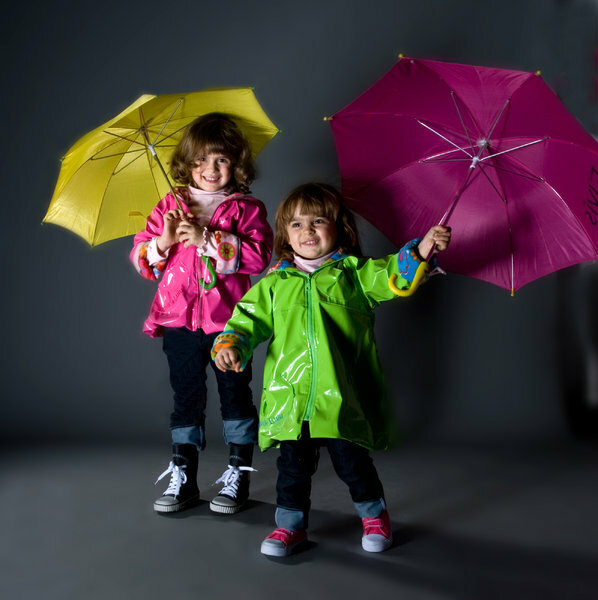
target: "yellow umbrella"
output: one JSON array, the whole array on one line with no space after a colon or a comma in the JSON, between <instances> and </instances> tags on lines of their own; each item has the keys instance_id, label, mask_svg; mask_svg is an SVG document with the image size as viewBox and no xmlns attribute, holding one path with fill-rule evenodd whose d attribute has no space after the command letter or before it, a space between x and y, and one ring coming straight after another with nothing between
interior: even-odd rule
<instances>
[{"instance_id":1,"label":"yellow umbrella","mask_svg":"<svg viewBox=\"0 0 598 600\"><path fill-rule=\"evenodd\" d=\"M143 95L118 115L79 139L64 156L55 190L43 222L57 224L72 231L94 246L110 240L136 233L145 226L145 219L159 199L173 189L164 167L188 124L201 115L215 111L228 114L235 120L249 141L254 157L278 131L258 103L251 88L222 88L177 95Z\"/></svg>"}]
</instances>

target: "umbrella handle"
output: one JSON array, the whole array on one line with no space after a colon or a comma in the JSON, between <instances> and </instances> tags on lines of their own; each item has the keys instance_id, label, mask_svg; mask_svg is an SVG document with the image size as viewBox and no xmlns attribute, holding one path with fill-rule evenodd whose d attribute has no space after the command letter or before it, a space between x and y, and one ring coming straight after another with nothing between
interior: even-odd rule
<instances>
[{"instance_id":1,"label":"umbrella handle","mask_svg":"<svg viewBox=\"0 0 598 600\"><path fill-rule=\"evenodd\" d=\"M216 284L217 279L216 278L216 274L211 260L206 256L202 256L202 259L210 275L210 280L207 284L204 279L200 277L199 279L199 283L201 287L208 290L213 288Z\"/></svg>"},{"instance_id":2,"label":"umbrella handle","mask_svg":"<svg viewBox=\"0 0 598 600\"><path fill-rule=\"evenodd\" d=\"M395 283L397 277L394 273L389 277L388 284L390 289L395 295L403 297L411 296L416 290L425 278L430 269L429 264L423 260L417 268L413 281L412 281L409 289L403 290L398 288Z\"/></svg>"}]
</instances>

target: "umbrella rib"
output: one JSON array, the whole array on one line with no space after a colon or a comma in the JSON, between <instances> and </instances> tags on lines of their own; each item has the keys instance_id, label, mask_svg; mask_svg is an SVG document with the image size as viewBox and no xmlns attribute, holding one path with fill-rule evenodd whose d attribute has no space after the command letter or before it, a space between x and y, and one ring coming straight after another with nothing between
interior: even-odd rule
<instances>
[{"instance_id":1,"label":"umbrella rib","mask_svg":"<svg viewBox=\"0 0 598 600\"><path fill-rule=\"evenodd\" d=\"M439 153L426 158L421 159L420 162L426 163L427 162L456 162L454 161L463 162L469 162L469 158L467 159L463 158L447 159L444 160L438 157L446 156L455 152L455 150L447 150L449 151ZM458 150L464 150L463 148L459 147Z\"/></svg>"},{"instance_id":2,"label":"umbrella rib","mask_svg":"<svg viewBox=\"0 0 598 600\"><path fill-rule=\"evenodd\" d=\"M145 144L142 143L133 138L134 139L128 138L130 137L123 136L107 130L104 130L104 133L125 141L126 141L132 144L137 144L145 148Z\"/></svg>"},{"instance_id":3,"label":"umbrella rib","mask_svg":"<svg viewBox=\"0 0 598 600\"><path fill-rule=\"evenodd\" d=\"M145 152L141 153L130 161L125 164L120 168L116 169L114 169L113 174L115 175L121 172L125 169L131 165L136 161L144 156ZM123 155L124 157L124 152Z\"/></svg>"},{"instance_id":4,"label":"umbrella rib","mask_svg":"<svg viewBox=\"0 0 598 600\"><path fill-rule=\"evenodd\" d=\"M118 152L113 154L100 156L93 156L88 160L102 160L108 158L112 158L116 156L124 156L128 154L137 153L143 152L146 149L143 147L144 148L140 148L132 150L127 150L122 152Z\"/></svg>"},{"instance_id":5,"label":"umbrella rib","mask_svg":"<svg viewBox=\"0 0 598 600\"><path fill-rule=\"evenodd\" d=\"M471 148L474 153L474 146L470 137L469 133L462 117L461 112L456 101L456 95L452 89L450 93L456 110L460 121L462 125Z\"/></svg>"},{"instance_id":6,"label":"umbrella rib","mask_svg":"<svg viewBox=\"0 0 598 600\"><path fill-rule=\"evenodd\" d=\"M513 148L492 154L482 158L479 162L485 161L490 158L494 158L494 157L513 152L513 151L527 147L547 140L548 138L546 137L541 139L530 142Z\"/></svg>"},{"instance_id":7,"label":"umbrella rib","mask_svg":"<svg viewBox=\"0 0 598 600\"><path fill-rule=\"evenodd\" d=\"M467 152L464 148L462 148L432 128L421 121L421 120L417 119L417 122L426 128L439 137L443 139L452 145L457 149L460 151L464 152L468 157L473 158L473 156Z\"/></svg>"},{"instance_id":8,"label":"umbrella rib","mask_svg":"<svg viewBox=\"0 0 598 600\"><path fill-rule=\"evenodd\" d=\"M514 175L529 179L533 181L542 182L546 181L543 178L536 176L531 173L518 172L514 170L508 169L504 167L489 163L485 166L491 167L497 170L502 171Z\"/></svg>"},{"instance_id":9,"label":"umbrella rib","mask_svg":"<svg viewBox=\"0 0 598 600\"><path fill-rule=\"evenodd\" d=\"M177 104L174 109L171 113L170 115L165 121L162 127L158 133L157 133L153 143L155 145L164 129L168 124L177 110L178 110L181 105L184 99L180 98Z\"/></svg>"},{"instance_id":10,"label":"umbrella rib","mask_svg":"<svg viewBox=\"0 0 598 600\"><path fill-rule=\"evenodd\" d=\"M423 159L418 162L425 163L432 163L465 162L469 164L470 160L465 158L461 159L460 158L448 159L443 159L434 157L430 157L430 158Z\"/></svg>"},{"instance_id":11,"label":"umbrella rib","mask_svg":"<svg viewBox=\"0 0 598 600\"><path fill-rule=\"evenodd\" d=\"M511 100L512 99L508 98L507 99L501 110L497 116L487 136L486 135L486 139L489 139L492 135L499 121L506 109L509 104L510 104Z\"/></svg>"},{"instance_id":12,"label":"umbrella rib","mask_svg":"<svg viewBox=\"0 0 598 600\"><path fill-rule=\"evenodd\" d=\"M480 170L482 173L486 178L490 184L502 201L506 204L507 201L506 198L497 187L482 167L480 164Z\"/></svg>"},{"instance_id":13,"label":"umbrella rib","mask_svg":"<svg viewBox=\"0 0 598 600\"><path fill-rule=\"evenodd\" d=\"M165 147L163 143L165 141L172 137L178 133L186 127L188 125L183 125L178 129L170 133L161 140L158 142L156 136L156 140L155 145L160 145L160 147ZM176 144L171 145L174 147Z\"/></svg>"}]
</instances>

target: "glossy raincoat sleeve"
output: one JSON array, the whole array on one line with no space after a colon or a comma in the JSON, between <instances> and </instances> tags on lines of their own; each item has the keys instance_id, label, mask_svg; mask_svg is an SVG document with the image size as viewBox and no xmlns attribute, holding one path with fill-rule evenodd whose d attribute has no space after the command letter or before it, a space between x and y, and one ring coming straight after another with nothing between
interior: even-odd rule
<instances>
[{"instance_id":1,"label":"glossy raincoat sleeve","mask_svg":"<svg viewBox=\"0 0 598 600\"><path fill-rule=\"evenodd\" d=\"M258 275L269 265L273 247L273 232L268 222L266 208L262 202L255 199L239 201L239 212L235 231L230 232L240 237L240 258L237 272L243 274Z\"/></svg>"},{"instance_id":2,"label":"glossy raincoat sleeve","mask_svg":"<svg viewBox=\"0 0 598 600\"><path fill-rule=\"evenodd\" d=\"M364 293L371 305L375 306L383 301L397 298L390 288L388 282L391 275L397 275L396 286L401 289L409 289L418 266L423 262L416 249L421 239L414 239L403 247L397 254L375 259L371 258L357 263L356 270L357 277Z\"/></svg>"},{"instance_id":3,"label":"glossy raincoat sleeve","mask_svg":"<svg viewBox=\"0 0 598 600\"><path fill-rule=\"evenodd\" d=\"M230 319L227 323L223 332L215 339L212 349L212 359L216 353L226 347L233 347L239 351L241 355L242 369L244 367L258 345L271 337L273 332L273 324L272 277L266 277L253 286L249 290L237 304Z\"/></svg>"},{"instance_id":4,"label":"glossy raincoat sleeve","mask_svg":"<svg viewBox=\"0 0 598 600\"><path fill-rule=\"evenodd\" d=\"M152 239L161 235L164 227L164 215L166 211L165 200L162 200L152 211L146 221L146 225L145 229L135 235L134 240L133 247L130 254L130 259L137 271L144 277L151 280L156 281L166 266L167 258L156 265L152 266L147 259L147 246Z\"/></svg>"}]
</instances>

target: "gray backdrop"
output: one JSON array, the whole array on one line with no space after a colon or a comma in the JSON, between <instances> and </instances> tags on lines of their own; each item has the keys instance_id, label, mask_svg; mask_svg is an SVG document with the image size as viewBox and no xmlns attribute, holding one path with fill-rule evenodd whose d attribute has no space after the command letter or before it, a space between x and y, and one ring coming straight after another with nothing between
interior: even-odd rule
<instances>
[{"instance_id":1,"label":"gray backdrop","mask_svg":"<svg viewBox=\"0 0 598 600\"><path fill-rule=\"evenodd\" d=\"M77 138L123 109L142 93L175 93L220 86L253 86L260 102L282 132L260 154L254 194L266 203L271 217L284 194L297 184L314 179L340 183L330 126L321 120L344 106L392 67L398 54L541 72L588 131L598 132L596 93L597 3L592 0L507 0L472 3L464 0L275 1L179 2L137 1L71 2L63 1L16 3L4 11L2 35L5 42L2 157L4 257L2 306L4 329L1 367L4 391L0 409L0 429L3 441L62 440L143 440L169 443L168 416L171 404L167 370L160 343L140 333L155 287L137 275L127 260L132 238L123 238L92 249L70 232L52 225L40 225L57 179L60 157ZM592 311L596 305L596 265L587 264L533 282L514 295L485 283L451 275L427 285L412 299L387 303L378 310L379 347L407 438L472 440L542 440L591 431L595 412L596 328ZM387 240L362 221L363 246L367 254L380 255L393 249ZM212 442L220 440L216 394L211 393L208 431ZM253 390L260 390L263 349L257 355Z\"/></svg>"}]
</instances>

